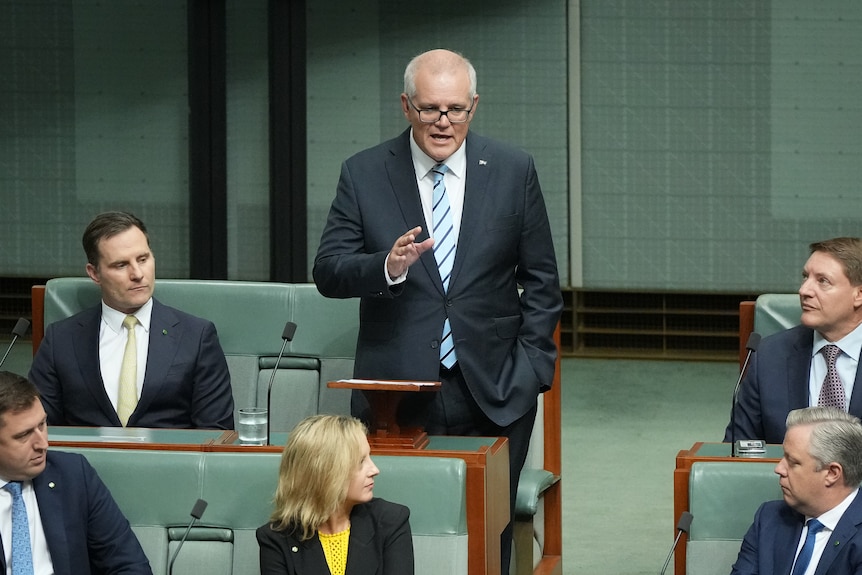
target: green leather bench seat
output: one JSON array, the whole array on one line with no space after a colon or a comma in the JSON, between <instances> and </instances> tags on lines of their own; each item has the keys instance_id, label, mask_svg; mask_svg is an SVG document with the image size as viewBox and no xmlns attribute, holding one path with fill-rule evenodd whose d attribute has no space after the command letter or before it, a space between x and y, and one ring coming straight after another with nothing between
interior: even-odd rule
<instances>
[{"instance_id":1,"label":"green leather bench seat","mask_svg":"<svg viewBox=\"0 0 862 575\"><path fill-rule=\"evenodd\" d=\"M287 345L273 385L272 398L272 427L274 431L288 431L303 417L317 413L349 413L350 390L330 389L325 385L329 381L351 377L358 329L358 301L329 299L322 297L313 284L290 284L269 282L158 279L154 296L165 304L211 321L215 324L231 375L235 407L265 406L269 380L283 342L281 338L286 322L291 321L298 325L294 340ZM46 326L98 304L100 296L98 287L88 278L55 278L46 282L44 322Z\"/></svg>"},{"instance_id":2,"label":"green leather bench seat","mask_svg":"<svg viewBox=\"0 0 862 575\"><path fill-rule=\"evenodd\" d=\"M192 530L174 566L174 574L251 575L259 573L259 553L254 531L267 521L276 484L280 453L231 453L89 448L62 449L83 454L96 469L130 522L150 561L155 575L166 574L168 561L191 519L190 512L197 499L204 499L209 503L202 518ZM375 462L381 471L375 482L375 495L408 506L410 510L417 575L467 574L466 465L462 459L401 456L376 456Z\"/></svg>"},{"instance_id":3,"label":"green leather bench seat","mask_svg":"<svg viewBox=\"0 0 862 575\"><path fill-rule=\"evenodd\" d=\"M689 483L689 509L693 516L686 549L686 575L727 575L736 559L744 536L753 520L755 512L762 502L783 498L773 463L764 461L727 461L723 462L697 462L692 465Z\"/></svg>"}]
</instances>

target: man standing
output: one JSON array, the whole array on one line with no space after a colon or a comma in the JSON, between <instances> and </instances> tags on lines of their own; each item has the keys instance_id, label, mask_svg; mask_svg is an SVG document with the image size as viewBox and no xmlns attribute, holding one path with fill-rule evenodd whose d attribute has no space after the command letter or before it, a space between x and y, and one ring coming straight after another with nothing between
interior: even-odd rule
<instances>
[{"instance_id":1,"label":"man standing","mask_svg":"<svg viewBox=\"0 0 862 575\"><path fill-rule=\"evenodd\" d=\"M83 234L83 247L88 259L86 270L89 276L101 289L102 304L48 326L33 362L29 376L38 388L51 425L113 426L232 429L234 403L227 364L214 324L162 304L153 298L155 283L155 262L145 225L133 215L121 211L98 214Z\"/></svg>"},{"instance_id":2,"label":"man standing","mask_svg":"<svg viewBox=\"0 0 862 575\"><path fill-rule=\"evenodd\" d=\"M783 494L783 501L765 502L756 512L753 524L745 535L737 561L732 570L732 575L763 575L780 574L805 575L820 574L839 575L862 572L862 500L858 496L862 473L862 425L857 418L835 408L811 407L793 411L787 416L783 458L775 468Z\"/></svg>"},{"instance_id":3,"label":"man standing","mask_svg":"<svg viewBox=\"0 0 862 575\"><path fill-rule=\"evenodd\" d=\"M2 542L0 572L23 573L53 573L57 575L106 574L153 575L149 563L127 520L120 511L107 488L84 457L78 454L48 451L46 415L35 386L24 378L10 372L0 372L0 538Z\"/></svg>"},{"instance_id":4,"label":"man standing","mask_svg":"<svg viewBox=\"0 0 862 575\"><path fill-rule=\"evenodd\" d=\"M361 297L355 377L379 379L439 380L444 385L438 394L412 394L400 407L400 423L422 425L429 434L505 436L509 439L511 509L536 413L538 394L551 387L557 352L552 336L563 306L549 222L532 158L521 150L467 132L478 105L475 69L463 56L446 50L433 50L416 56L406 67L400 108L411 126L398 137L356 155L345 161L312 272L318 289L325 297ZM511 541L511 525L501 539L503 571L507 573Z\"/></svg>"},{"instance_id":5,"label":"man standing","mask_svg":"<svg viewBox=\"0 0 862 575\"><path fill-rule=\"evenodd\" d=\"M858 238L843 237L810 244L810 256L804 266L799 291L801 306L801 325L764 338L755 354L740 387L735 416L731 418L736 428L734 433L728 423L724 439L760 439L770 443L781 443L785 430L785 418L791 410L818 405L831 406L862 418L862 373L859 360L862 345L862 240Z\"/></svg>"}]
</instances>

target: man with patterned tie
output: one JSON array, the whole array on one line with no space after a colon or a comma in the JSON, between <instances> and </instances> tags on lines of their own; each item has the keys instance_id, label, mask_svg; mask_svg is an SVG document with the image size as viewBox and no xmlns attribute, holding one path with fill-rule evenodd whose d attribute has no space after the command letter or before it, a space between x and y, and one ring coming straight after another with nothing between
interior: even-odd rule
<instances>
[{"instance_id":1,"label":"man with patterned tie","mask_svg":"<svg viewBox=\"0 0 862 575\"><path fill-rule=\"evenodd\" d=\"M56 575L107 574L152 575L151 568L138 540L107 488L82 455L48 450L46 415L35 386L20 375L0 371L0 503L0 572L15 575L36 575L51 573Z\"/></svg>"},{"instance_id":2,"label":"man with patterned tie","mask_svg":"<svg viewBox=\"0 0 862 575\"><path fill-rule=\"evenodd\" d=\"M862 472L862 426L858 418L832 407L810 407L792 411L786 419L787 430L783 445L785 454L775 468L783 494L783 501L765 502L757 511L752 525L744 537L737 561L733 566L731 575L848 575L862 572L862 499L858 496Z\"/></svg>"},{"instance_id":3,"label":"man with patterned tie","mask_svg":"<svg viewBox=\"0 0 862 575\"><path fill-rule=\"evenodd\" d=\"M770 443L781 443L784 436L786 415L792 410L817 405L836 407L862 418L862 367L859 360L862 347L862 238L840 237L810 244L810 255L802 271L802 281L799 291L801 306L801 324L763 339L754 355L740 387L735 416L729 420L735 423L735 433L728 423L724 439L760 439Z\"/></svg>"},{"instance_id":4,"label":"man with patterned tie","mask_svg":"<svg viewBox=\"0 0 862 575\"><path fill-rule=\"evenodd\" d=\"M551 387L557 351L552 336L563 306L549 221L532 158L520 149L467 132L478 106L475 69L463 56L447 50L433 50L416 56L406 67L400 108L411 126L396 138L355 155L344 162L312 273L320 293L331 298L361 297L360 326L354 373L358 378L442 381L440 394L411 394L400 406L399 423L421 425L431 434L507 436L510 449L510 501L512 507L536 412L538 394ZM508 530L501 539L503 571L507 573L511 538ZM354 395L354 414L362 417L361 396Z\"/></svg>"},{"instance_id":5,"label":"man with patterned tie","mask_svg":"<svg viewBox=\"0 0 862 575\"><path fill-rule=\"evenodd\" d=\"M99 305L49 325L33 361L29 377L38 386L50 425L110 426L232 429L234 405L228 367L215 327L211 322L164 305L153 297L155 285L155 261L145 224L134 215L123 212L106 212L96 216L85 229L82 242L88 260L86 273L100 287L102 301Z\"/></svg>"}]
</instances>

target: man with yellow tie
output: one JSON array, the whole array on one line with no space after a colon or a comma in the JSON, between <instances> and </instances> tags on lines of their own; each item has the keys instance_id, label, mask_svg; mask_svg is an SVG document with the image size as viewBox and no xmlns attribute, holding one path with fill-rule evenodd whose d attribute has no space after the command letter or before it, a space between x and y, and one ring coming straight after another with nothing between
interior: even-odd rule
<instances>
[{"instance_id":1,"label":"man with yellow tie","mask_svg":"<svg viewBox=\"0 0 862 575\"><path fill-rule=\"evenodd\" d=\"M95 217L84 232L82 243L87 256L86 274L101 288L101 304L46 327L45 336L33 361L29 377L39 389L50 425L113 426L233 429L234 406L227 363L213 323L162 304L153 297L155 285L155 260L144 223L132 214L121 212L106 212Z\"/></svg>"}]
</instances>

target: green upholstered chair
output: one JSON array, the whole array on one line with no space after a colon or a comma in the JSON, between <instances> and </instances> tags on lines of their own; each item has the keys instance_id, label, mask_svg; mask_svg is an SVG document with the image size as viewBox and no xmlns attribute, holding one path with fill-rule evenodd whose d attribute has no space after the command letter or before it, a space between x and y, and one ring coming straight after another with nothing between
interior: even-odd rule
<instances>
[{"instance_id":1,"label":"green upholstered chair","mask_svg":"<svg viewBox=\"0 0 862 575\"><path fill-rule=\"evenodd\" d=\"M171 451L99 448L63 448L83 454L98 472L131 524L149 559L155 575L167 574L168 563L191 520L190 511L198 498L209 503L200 521L196 522L174 565L174 574L251 575L259 573L259 550L254 531L267 521L271 511L280 458L280 453ZM381 471L375 482L375 495L410 507L416 575L468 574L468 538L466 516L466 464L462 459L402 456L375 456L375 462Z\"/></svg>"},{"instance_id":2,"label":"green upholstered chair","mask_svg":"<svg viewBox=\"0 0 862 575\"><path fill-rule=\"evenodd\" d=\"M689 508L694 518L690 528L686 549L686 575L727 575L737 557L742 540L753 520L755 511L763 501L782 499L782 493L774 469L775 463L766 461L722 461L718 462L696 462L692 465L689 483Z\"/></svg>"}]
</instances>

